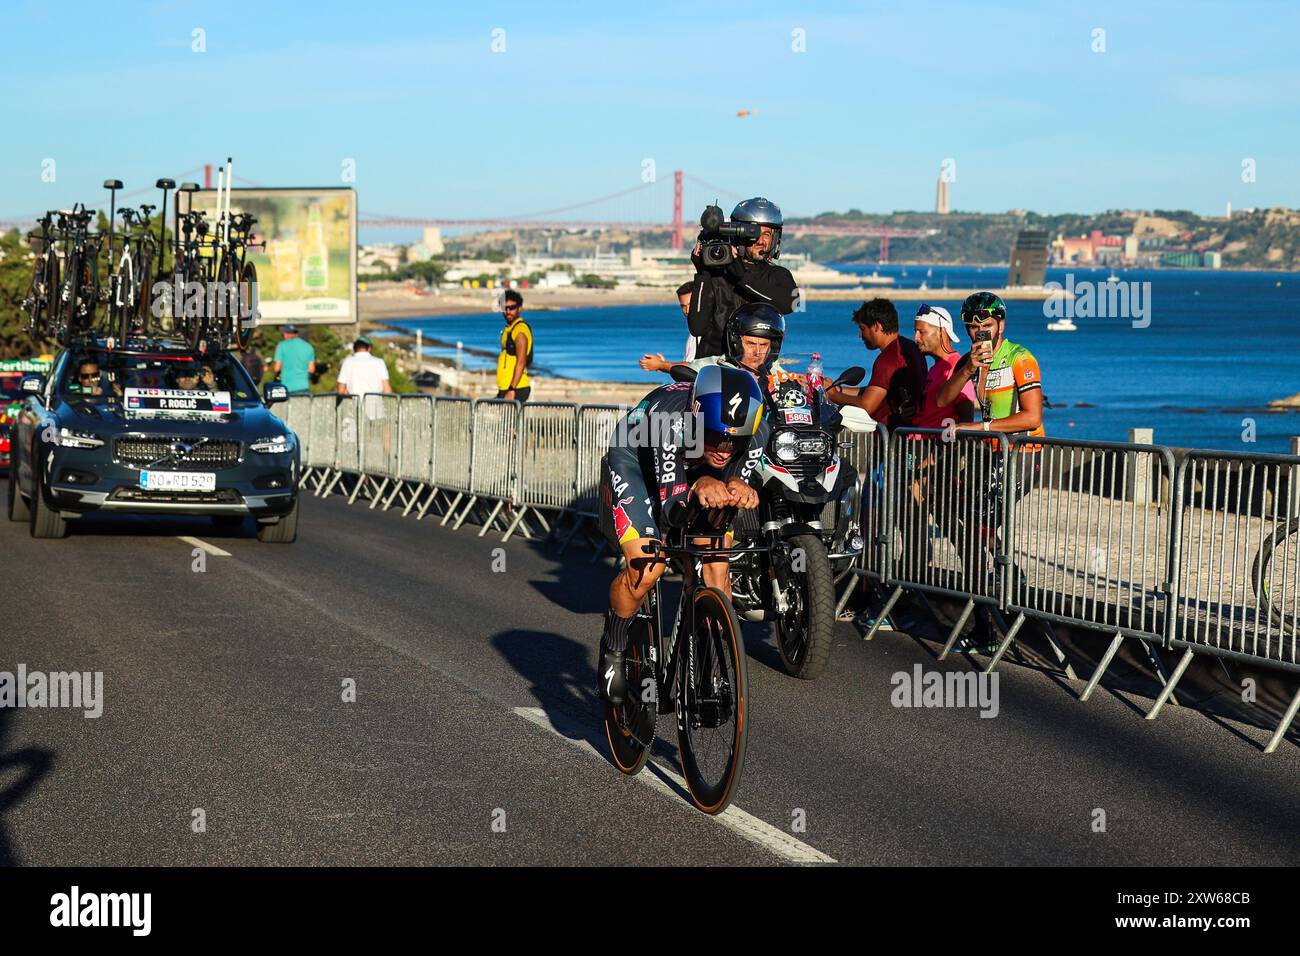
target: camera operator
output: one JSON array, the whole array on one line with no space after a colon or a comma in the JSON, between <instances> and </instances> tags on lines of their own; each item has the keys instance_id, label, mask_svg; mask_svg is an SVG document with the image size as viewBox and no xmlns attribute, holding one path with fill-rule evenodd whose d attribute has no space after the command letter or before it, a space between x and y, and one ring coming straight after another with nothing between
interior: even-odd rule
<instances>
[{"instance_id":1,"label":"camera operator","mask_svg":"<svg viewBox=\"0 0 1300 956\"><path fill-rule=\"evenodd\" d=\"M725 328L727 319L741 306L751 303L766 303L783 315L793 312L797 291L794 279L788 270L770 262L779 257L783 217L779 207L765 198L755 197L739 203L732 212L730 223L720 222L720 209L709 207L702 218L703 229L691 257L696 270L687 319L691 333L699 338L696 359L725 354ZM757 226L757 234L752 240L736 236L737 229L744 225ZM712 212L722 228L711 231L705 222ZM727 244L726 235L736 237Z\"/></svg>"}]
</instances>

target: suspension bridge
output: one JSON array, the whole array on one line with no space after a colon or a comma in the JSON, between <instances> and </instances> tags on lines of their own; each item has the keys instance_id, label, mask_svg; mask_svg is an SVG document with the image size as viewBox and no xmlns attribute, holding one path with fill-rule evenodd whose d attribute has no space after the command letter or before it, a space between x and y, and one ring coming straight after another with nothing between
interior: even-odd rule
<instances>
[{"instance_id":1,"label":"suspension bridge","mask_svg":"<svg viewBox=\"0 0 1300 956\"><path fill-rule=\"evenodd\" d=\"M619 230L625 232L669 233L672 248L681 249L695 229L693 211L688 221L685 210L703 210L707 204L721 204L725 210L748 196L721 188L679 169L670 179L650 176L637 184L611 193L554 207L530 212L474 218L428 217L360 211L358 227L368 229L441 227L466 232L507 229ZM890 240L926 237L939 231L931 228L906 228L836 220L804 222L788 219L784 230L787 235L838 236L880 240L879 261L888 262ZM204 188L212 188L212 165L191 168L174 177L177 183L202 176ZM10 220L0 219L0 230L31 228L37 215ZM157 191L152 185L120 193L119 203ZM235 176L235 181L245 187L262 188L264 184Z\"/></svg>"}]
</instances>

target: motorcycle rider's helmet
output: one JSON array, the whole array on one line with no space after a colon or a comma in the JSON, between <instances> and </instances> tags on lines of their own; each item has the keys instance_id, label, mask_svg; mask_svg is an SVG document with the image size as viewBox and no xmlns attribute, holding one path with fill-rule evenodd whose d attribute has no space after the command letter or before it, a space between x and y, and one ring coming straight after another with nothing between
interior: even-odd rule
<instances>
[{"instance_id":1,"label":"motorcycle rider's helmet","mask_svg":"<svg viewBox=\"0 0 1300 956\"><path fill-rule=\"evenodd\" d=\"M776 204L763 197L754 197L741 202L733 208L730 219L734 222L748 222L771 227L773 231L772 249L768 257L771 261L779 258L783 221L782 212Z\"/></svg>"},{"instance_id":2,"label":"motorcycle rider's helmet","mask_svg":"<svg viewBox=\"0 0 1300 956\"><path fill-rule=\"evenodd\" d=\"M741 339L746 336L768 339L771 344L764 367L778 359L786 329L785 318L772 306L765 303L748 303L739 307L727 321L724 330L724 341L728 360L739 366L744 355L744 349Z\"/></svg>"},{"instance_id":3,"label":"motorcycle rider's helmet","mask_svg":"<svg viewBox=\"0 0 1300 956\"><path fill-rule=\"evenodd\" d=\"M968 324L990 317L998 321L1004 321L1006 317L1006 308L1000 297L990 292L976 292L967 297L963 302L961 309L961 318L963 323Z\"/></svg>"},{"instance_id":4,"label":"motorcycle rider's helmet","mask_svg":"<svg viewBox=\"0 0 1300 956\"><path fill-rule=\"evenodd\" d=\"M743 451L757 431L763 412L763 399L755 378L744 370L717 365L706 365L699 370L692 389L692 408L699 415L706 445L716 447L723 442L733 442L737 452Z\"/></svg>"}]
</instances>

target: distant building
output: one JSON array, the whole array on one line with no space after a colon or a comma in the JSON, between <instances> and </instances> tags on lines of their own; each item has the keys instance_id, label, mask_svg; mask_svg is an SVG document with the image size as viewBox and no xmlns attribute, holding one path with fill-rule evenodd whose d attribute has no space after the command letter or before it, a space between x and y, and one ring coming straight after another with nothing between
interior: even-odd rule
<instances>
[{"instance_id":1,"label":"distant building","mask_svg":"<svg viewBox=\"0 0 1300 956\"><path fill-rule=\"evenodd\" d=\"M1019 232L1011 250L1009 271L1007 283L1008 287L1025 286L1043 286L1048 255L1049 236L1045 230L1027 229Z\"/></svg>"},{"instance_id":2,"label":"distant building","mask_svg":"<svg viewBox=\"0 0 1300 956\"><path fill-rule=\"evenodd\" d=\"M1062 263L1091 263L1095 260L1093 241L1088 237L1069 237L1067 238L1058 238L1056 245L1059 259Z\"/></svg>"},{"instance_id":3,"label":"distant building","mask_svg":"<svg viewBox=\"0 0 1300 956\"><path fill-rule=\"evenodd\" d=\"M440 227L425 227L423 231L422 243L429 251L430 256L444 254L445 248Z\"/></svg>"},{"instance_id":4,"label":"distant building","mask_svg":"<svg viewBox=\"0 0 1300 956\"><path fill-rule=\"evenodd\" d=\"M948 182L942 169L937 184L936 201L935 210L937 214L942 214L946 215L950 212Z\"/></svg>"},{"instance_id":5,"label":"distant building","mask_svg":"<svg viewBox=\"0 0 1300 956\"><path fill-rule=\"evenodd\" d=\"M1202 257L1194 251L1187 251L1167 254L1161 257L1161 264L1166 267L1185 268L1195 268L1202 265Z\"/></svg>"},{"instance_id":6,"label":"distant building","mask_svg":"<svg viewBox=\"0 0 1300 956\"><path fill-rule=\"evenodd\" d=\"M1124 239L1124 251L1123 258L1127 261L1136 261L1139 249L1139 241L1137 237L1130 235Z\"/></svg>"},{"instance_id":7,"label":"distant building","mask_svg":"<svg viewBox=\"0 0 1300 956\"><path fill-rule=\"evenodd\" d=\"M1203 265L1208 268L1217 269L1221 268L1221 253L1216 251L1207 251L1203 253Z\"/></svg>"},{"instance_id":8,"label":"distant building","mask_svg":"<svg viewBox=\"0 0 1300 956\"><path fill-rule=\"evenodd\" d=\"M1226 204L1225 218L1231 221L1232 215L1232 205L1229 200Z\"/></svg>"}]
</instances>

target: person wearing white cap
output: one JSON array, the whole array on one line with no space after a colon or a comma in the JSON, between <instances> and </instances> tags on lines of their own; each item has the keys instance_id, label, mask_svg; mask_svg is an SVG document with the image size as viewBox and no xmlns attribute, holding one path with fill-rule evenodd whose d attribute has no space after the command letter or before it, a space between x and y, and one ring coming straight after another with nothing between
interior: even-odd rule
<instances>
[{"instance_id":1,"label":"person wearing white cap","mask_svg":"<svg viewBox=\"0 0 1300 956\"><path fill-rule=\"evenodd\" d=\"M944 308L922 304L917 311L914 326L914 339L922 352L934 359L926 380L923 404L913 420L914 427L945 428L954 423L973 421L976 395L972 383L967 383L954 403L942 406L938 404L939 392L952 375L961 354L953 349L953 344L960 342L950 313Z\"/></svg>"}]
</instances>

